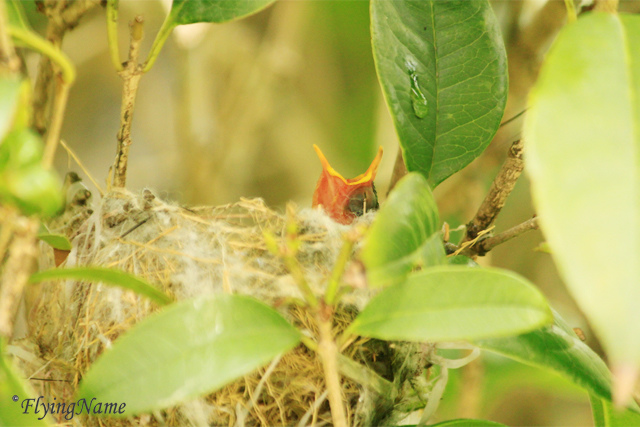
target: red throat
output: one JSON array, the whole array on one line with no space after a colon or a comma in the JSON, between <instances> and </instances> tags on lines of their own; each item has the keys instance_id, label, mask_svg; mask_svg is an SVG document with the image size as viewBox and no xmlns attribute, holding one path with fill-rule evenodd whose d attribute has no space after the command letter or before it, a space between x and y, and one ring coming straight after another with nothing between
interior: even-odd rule
<instances>
[{"instance_id":1,"label":"red throat","mask_svg":"<svg viewBox=\"0 0 640 427\"><path fill-rule=\"evenodd\" d=\"M372 194L375 198L375 192L373 184L383 151L381 146L377 154L372 163L366 172L354 178L346 179L332 168L318 147L314 144L314 148L322 164L323 169L319 179L313 196L312 207L322 206L326 213L336 221L342 224L349 224L358 216L348 208L355 194L359 193Z\"/></svg>"}]
</instances>

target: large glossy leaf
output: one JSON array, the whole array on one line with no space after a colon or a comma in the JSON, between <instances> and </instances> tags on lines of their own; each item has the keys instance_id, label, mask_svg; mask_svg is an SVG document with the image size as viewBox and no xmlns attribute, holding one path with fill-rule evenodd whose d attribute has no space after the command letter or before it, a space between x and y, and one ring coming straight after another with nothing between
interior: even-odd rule
<instances>
[{"instance_id":1,"label":"large glossy leaf","mask_svg":"<svg viewBox=\"0 0 640 427\"><path fill-rule=\"evenodd\" d=\"M373 287L389 285L403 280L410 271L417 266L430 266L444 263L444 250L441 237L437 234L439 222L437 206L427 182L419 173L408 173L397 185L380 210L368 234L360 256L366 267L369 285Z\"/></svg>"},{"instance_id":2,"label":"large glossy leaf","mask_svg":"<svg viewBox=\"0 0 640 427\"><path fill-rule=\"evenodd\" d=\"M607 399L603 399L597 396L590 395L590 400L594 421L594 425L598 427L625 427L640 426L640 414L624 408L615 408L613 404Z\"/></svg>"},{"instance_id":3,"label":"large glossy leaf","mask_svg":"<svg viewBox=\"0 0 640 427\"><path fill-rule=\"evenodd\" d=\"M640 16L593 13L580 19L563 30L549 52L531 96L525 123L527 150L527 169L532 180L533 195L540 223L558 266L570 291L590 322L608 354L615 370L630 372L640 367L640 214Z\"/></svg>"},{"instance_id":4,"label":"large glossy leaf","mask_svg":"<svg viewBox=\"0 0 640 427\"><path fill-rule=\"evenodd\" d=\"M558 314L554 312L554 323L538 330L514 337L477 341L476 344L485 349L495 352L524 363L552 371L566 378L597 396L611 400L611 374L603 360L575 335L573 331Z\"/></svg>"},{"instance_id":5,"label":"large glossy leaf","mask_svg":"<svg viewBox=\"0 0 640 427\"><path fill-rule=\"evenodd\" d=\"M43 408L39 408L39 414L35 413L34 401L28 399L32 399L33 393L28 385L22 380L9 360L5 357L3 339L0 337L0 427L9 426L45 426L49 425L45 420Z\"/></svg>"},{"instance_id":6,"label":"large glossy leaf","mask_svg":"<svg viewBox=\"0 0 640 427\"><path fill-rule=\"evenodd\" d=\"M76 268L60 268L52 269L35 273L29 279L29 283L37 283L50 280L63 280L72 279L93 282L99 282L128 289L145 296L157 303L163 305L173 302L171 298L144 280L138 277L120 270L110 269L102 267L78 267Z\"/></svg>"},{"instance_id":7,"label":"large glossy leaf","mask_svg":"<svg viewBox=\"0 0 640 427\"><path fill-rule=\"evenodd\" d=\"M19 79L4 77L0 79L0 144L10 129L15 115L18 104L21 83Z\"/></svg>"},{"instance_id":8,"label":"large glossy leaf","mask_svg":"<svg viewBox=\"0 0 640 427\"><path fill-rule=\"evenodd\" d=\"M220 23L240 18L257 12L263 9L276 0L173 0L172 8L170 12L170 18L176 25L188 24L202 22Z\"/></svg>"},{"instance_id":9,"label":"large glossy leaf","mask_svg":"<svg viewBox=\"0 0 640 427\"><path fill-rule=\"evenodd\" d=\"M542 294L524 278L505 270L472 268L448 265L431 268L409 275L405 282L388 287L375 297L356 318L348 330L355 334L389 340L432 341L444 341L467 340L514 335L538 328L551 322L553 318L546 301Z\"/></svg>"},{"instance_id":10,"label":"large glossy leaf","mask_svg":"<svg viewBox=\"0 0 640 427\"><path fill-rule=\"evenodd\" d=\"M435 186L468 164L483 152L499 127L507 97L507 70L506 55L497 22L487 0L426 0L422 1L404 0L371 0L372 40L377 73L401 143L405 162L409 171L420 171Z\"/></svg>"},{"instance_id":11,"label":"large glossy leaf","mask_svg":"<svg viewBox=\"0 0 640 427\"><path fill-rule=\"evenodd\" d=\"M80 386L79 397L106 402L126 402L126 413L115 415L123 417L167 407L200 395L209 393L269 362L272 358L294 347L300 340L300 333L273 309L249 297L233 295L217 295L173 304L163 311L144 320L116 341L113 349L105 352L94 364L84 378Z\"/></svg>"}]
</instances>

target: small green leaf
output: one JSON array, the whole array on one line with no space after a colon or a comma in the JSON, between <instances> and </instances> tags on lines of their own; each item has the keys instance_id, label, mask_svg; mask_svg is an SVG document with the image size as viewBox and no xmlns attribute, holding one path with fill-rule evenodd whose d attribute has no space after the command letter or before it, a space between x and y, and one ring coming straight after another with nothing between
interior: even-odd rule
<instances>
[{"instance_id":1,"label":"small green leaf","mask_svg":"<svg viewBox=\"0 0 640 427\"><path fill-rule=\"evenodd\" d=\"M24 382L18 374L12 364L5 356L3 338L0 338L0 426L45 426L49 425L44 419L43 411L36 415L32 406L30 411L25 414L23 405L27 405L24 400L32 398L33 393L30 389L29 385ZM18 400L13 400L13 396L17 396Z\"/></svg>"},{"instance_id":2,"label":"small green leaf","mask_svg":"<svg viewBox=\"0 0 640 427\"><path fill-rule=\"evenodd\" d=\"M482 348L505 356L518 361L552 371L564 377L602 398L611 399L611 374L606 365L599 356L577 337L573 331L558 314L554 311L554 323L541 329L514 337L477 341L476 344Z\"/></svg>"},{"instance_id":3,"label":"small green leaf","mask_svg":"<svg viewBox=\"0 0 640 427\"><path fill-rule=\"evenodd\" d=\"M433 187L477 158L488 145L499 127L506 103L508 86L506 54L498 24L488 0L423 0L371 0L371 27L373 50L377 73L400 140L404 159L408 170L421 172Z\"/></svg>"},{"instance_id":4,"label":"small green leaf","mask_svg":"<svg viewBox=\"0 0 640 427\"><path fill-rule=\"evenodd\" d=\"M367 278L371 287L385 286L402 281L411 270L418 266L425 267L444 263L444 251L441 237L437 234L439 222L437 206L426 180L419 173L410 173L399 182L380 210L368 234L360 256L367 269Z\"/></svg>"},{"instance_id":5,"label":"small green leaf","mask_svg":"<svg viewBox=\"0 0 640 427\"><path fill-rule=\"evenodd\" d=\"M107 351L94 363L80 385L79 397L101 401L126 403L126 413L115 416L125 417L168 407L200 395L208 394L267 363L276 356L294 347L300 340L300 333L273 309L249 297L234 295L216 295L177 303L146 319L118 339L112 349Z\"/></svg>"},{"instance_id":6,"label":"small green leaf","mask_svg":"<svg viewBox=\"0 0 640 427\"><path fill-rule=\"evenodd\" d=\"M19 98L21 83L19 79L9 78L3 77L5 78L0 78L0 141L2 141L11 128L15 116Z\"/></svg>"},{"instance_id":7,"label":"small green leaf","mask_svg":"<svg viewBox=\"0 0 640 427\"><path fill-rule=\"evenodd\" d=\"M10 132L0 146L0 168L9 167L16 169L25 166L31 165L35 163L39 163L42 159L44 147L39 135L28 129L23 129Z\"/></svg>"},{"instance_id":8,"label":"small green leaf","mask_svg":"<svg viewBox=\"0 0 640 427\"><path fill-rule=\"evenodd\" d=\"M590 394L590 400L594 421L594 425L598 427L621 427L640 426L640 414L634 412L628 409L616 409L609 400Z\"/></svg>"},{"instance_id":9,"label":"small green leaf","mask_svg":"<svg viewBox=\"0 0 640 427\"><path fill-rule=\"evenodd\" d=\"M220 23L229 21L247 16L257 12L265 8L276 0L173 0L172 8L170 12L170 19L177 25L190 24L200 22Z\"/></svg>"},{"instance_id":10,"label":"small green leaf","mask_svg":"<svg viewBox=\"0 0 640 427\"><path fill-rule=\"evenodd\" d=\"M100 267L78 267L72 268L52 269L35 273L29 279L29 283L37 283L50 280L65 280L70 279L81 280L91 282L100 282L109 285L113 285L128 289L147 297L160 305L165 305L174 301L169 296L144 280L138 277L120 270L111 269Z\"/></svg>"},{"instance_id":11,"label":"small green leaf","mask_svg":"<svg viewBox=\"0 0 640 427\"><path fill-rule=\"evenodd\" d=\"M71 243L66 236L59 234L42 233L37 235L38 238L46 243L55 249L64 250L71 250Z\"/></svg>"},{"instance_id":12,"label":"small green leaf","mask_svg":"<svg viewBox=\"0 0 640 427\"><path fill-rule=\"evenodd\" d=\"M461 265L471 267L477 267L479 266L477 262L476 262L472 259L464 255L455 255L457 256L452 256L448 258L447 259L450 265Z\"/></svg>"},{"instance_id":13,"label":"small green leaf","mask_svg":"<svg viewBox=\"0 0 640 427\"><path fill-rule=\"evenodd\" d=\"M525 139L527 143L527 170L531 177L534 200L541 225L555 260L569 290L589 321L607 353L612 364L626 370L640 368L640 262L640 161L640 16L592 12L563 29L547 56L530 99L530 106L525 121Z\"/></svg>"},{"instance_id":14,"label":"small green leaf","mask_svg":"<svg viewBox=\"0 0 640 427\"><path fill-rule=\"evenodd\" d=\"M355 334L388 340L431 341L444 341L467 340L514 335L540 327L551 322L553 318L546 301L540 292L525 279L506 270L472 268L449 265L430 268L410 275L405 282L388 287L375 297L356 318L348 330Z\"/></svg>"}]
</instances>

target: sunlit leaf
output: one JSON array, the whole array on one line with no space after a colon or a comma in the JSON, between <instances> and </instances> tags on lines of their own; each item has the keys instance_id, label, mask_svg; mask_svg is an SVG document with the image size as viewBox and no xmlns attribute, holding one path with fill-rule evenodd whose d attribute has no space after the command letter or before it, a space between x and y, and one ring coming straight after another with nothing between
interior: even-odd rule
<instances>
[{"instance_id":1,"label":"sunlit leaf","mask_svg":"<svg viewBox=\"0 0 640 427\"><path fill-rule=\"evenodd\" d=\"M10 25L28 30L31 30L31 27L25 14L21 0L6 0L5 3L7 6L7 10L8 18Z\"/></svg>"},{"instance_id":2,"label":"sunlit leaf","mask_svg":"<svg viewBox=\"0 0 640 427\"><path fill-rule=\"evenodd\" d=\"M263 9L276 0L173 0L170 16L174 23L178 25L202 22L220 23L244 17L257 12Z\"/></svg>"},{"instance_id":3,"label":"sunlit leaf","mask_svg":"<svg viewBox=\"0 0 640 427\"><path fill-rule=\"evenodd\" d=\"M83 379L78 393L81 398L95 398L99 401L126 402L126 412L117 416L124 417L167 407L203 394L207 394L269 362L274 357L289 350L300 341L300 333L273 309L249 297L234 295L217 295L177 303L146 319L117 340L113 348L107 351L97 360Z\"/></svg>"},{"instance_id":4,"label":"sunlit leaf","mask_svg":"<svg viewBox=\"0 0 640 427\"><path fill-rule=\"evenodd\" d=\"M634 412L628 409L622 408L623 409L616 408L609 400L590 394L590 400L594 421L594 425L598 427L623 427L640 426L640 414Z\"/></svg>"},{"instance_id":5,"label":"sunlit leaf","mask_svg":"<svg viewBox=\"0 0 640 427\"><path fill-rule=\"evenodd\" d=\"M370 286L374 287L388 285L402 280L416 266L430 266L444 263L444 251L441 237L437 234L439 222L437 207L427 181L419 173L411 173L400 180L378 213L368 234L360 256L367 269L367 276Z\"/></svg>"},{"instance_id":6,"label":"sunlit leaf","mask_svg":"<svg viewBox=\"0 0 640 427\"><path fill-rule=\"evenodd\" d=\"M577 337L573 331L558 314L554 311L554 323L532 332L513 337L477 341L476 344L481 347L527 364L553 371L602 398L611 399L611 374L603 360L599 356Z\"/></svg>"},{"instance_id":7,"label":"sunlit leaf","mask_svg":"<svg viewBox=\"0 0 640 427\"><path fill-rule=\"evenodd\" d=\"M533 195L541 226L556 262L569 290L589 320L614 366L624 367L628 370L640 367L640 249L640 45L640 16L593 13L582 18L562 31L546 58L531 97L525 124L527 147L527 169L532 180Z\"/></svg>"},{"instance_id":8,"label":"sunlit leaf","mask_svg":"<svg viewBox=\"0 0 640 427\"><path fill-rule=\"evenodd\" d=\"M431 424L430 427L507 427L503 424L487 420L473 419L455 419L445 421L435 424Z\"/></svg>"},{"instance_id":9,"label":"sunlit leaf","mask_svg":"<svg viewBox=\"0 0 640 427\"><path fill-rule=\"evenodd\" d=\"M39 163L35 163L27 166L14 169L5 170L0 177L0 201L13 204L20 208L25 214L30 215L34 214L49 217L54 215L62 209L64 201L60 188L58 178L54 171L45 168Z\"/></svg>"},{"instance_id":10,"label":"sunlit leaf","mask_svg":"<svg viewBox=\"0 0 640 427\"><path fill-rule=\"evenodd\" d=\"M373 50L378 76L399 137L408 171L420 171L433 187L468 164L482 153L499 127L506 103L508 84L506 54L496 19L487 0L426 0L422 1L402 0L371 0L371 11Z\"/></svg>"},{"instance_id":11,"label":"sunlit leaf","mask_svg":"<svg viewBox=\"0 0 640 427\"><path fill-rule=\"evenodd\" d=\"M52 269L35 273L29 279L29 283L37 283L50 280L64 280L71 279L80 280L118 286L130 290L147 297L160 305L164 305L173 302L171 298L144 280L138 277L120 270L110 269L102 267L78 267L76 268L61 268Z\"/></svg>"},{"instance_id":12,"label":"sunlit leaf","mask_svg":"<svg viewBox=\"0 0 640 427\"><path fill-rule=\"evenodd\" d=\"M524 278L506 270L472 268L449 265L429 268L419 272L410 274L405 282L388 287L375 297L356 318L348 330L355 334L389 340L430 341L445 341L466 340L514 335L546 325L552 321L552 314L542 294Z\"/></svg>"}]
</instances>

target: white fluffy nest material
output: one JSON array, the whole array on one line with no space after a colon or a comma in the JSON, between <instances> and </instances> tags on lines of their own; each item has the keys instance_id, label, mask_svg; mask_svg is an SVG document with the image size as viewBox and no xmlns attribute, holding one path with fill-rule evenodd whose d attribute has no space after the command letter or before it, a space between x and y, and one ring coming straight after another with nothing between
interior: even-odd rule
<instances>
[{"instance_id":1,"label":"white fluffy nest material","mask_svg":"<svg viewBox=\"0 0 640 427\"><path fill-rule=\"evenodd\" d=\"M315 327L309 314L281 303L289 298L303 298L280 260L267 251L262 237L264 229L283 236L287 218L269 209L260 199L244 200L231 205L189 209L163 202L146 189L140 196L125 192L112 192L90 208L86 206L73 207L51 226L52 232L62 232L72 239L73 247L65 266L97 265L122 269L143 277L177 299L184 299L222 292L249 295L275 306L297 326L310 329ZM156 308L152 302L129 291L105 285L69 281L43 284L31 289L26 301L29 336L14 345L18 363L28 376L57 380L32 382L41 393L51 399L71 400L79 379L99 354L111 346L113 340ZM331 423L321 368L316 356L300 346L270 368L269 378L259 397L254 395L264 369L239 381L214 394L160 413L128 420L102 419L100 425L140 424L199 425L319 425ZM302 243L298 257L309 283L317 294L321 295L343 241L343 234L350 227L337 224L320 211L303 209L296 213ZM390 349L387 343L359 340L344 353L375 370L401 388L409 377L413 388L422 369L414 364L424 362L419 355L411 358L404 345L402 351ZM344 393L348 403L350 425L364 425L388 417L391 409L387 403L381 407L382 400L351 380L344 380ZM337 329L343 328L371 297L366 289L356 289L345 298L343 309L336 315ZM41 268L52 267L51 250L43 245ZM98 420L74 418L73 423L98 425ZM371 221L370 214L359 221Z\"/></svg>"}]
</instances>

